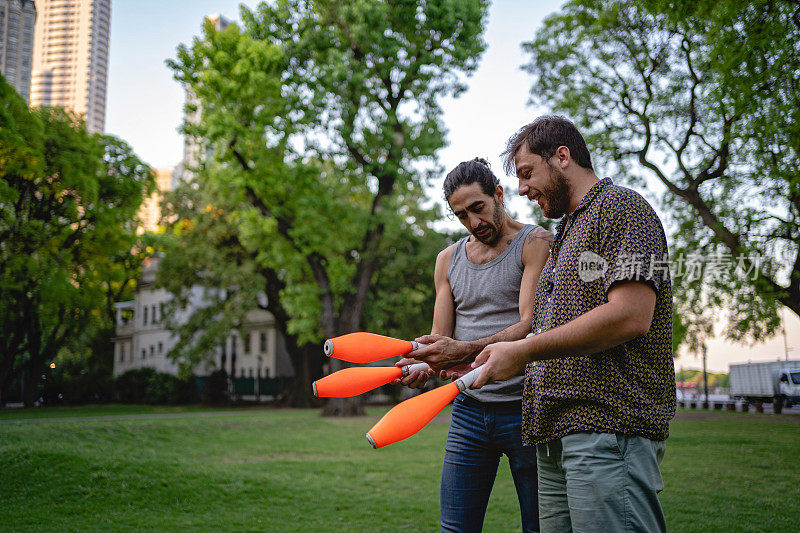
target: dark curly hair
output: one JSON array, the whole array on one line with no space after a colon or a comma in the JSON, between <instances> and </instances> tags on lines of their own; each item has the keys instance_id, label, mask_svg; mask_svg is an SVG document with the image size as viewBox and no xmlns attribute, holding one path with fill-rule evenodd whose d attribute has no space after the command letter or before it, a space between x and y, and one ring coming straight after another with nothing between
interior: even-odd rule
<instances>
[{"instance_id":1,"label":"dark curly hair","mask_svg":"<svg viewBox=\"0 0 800 533\"><path fill-rule=\"evenodd\" d=\"M449 198L457 188L474 183L478 183L482 191L489 196L493 196L495 189L499 183L498 179L491 170L487 161L482 158L477 157L469 161L462 162L449 172L444 180L443 189L445 199L449 201Z\"/></svg>"}]
</instances>

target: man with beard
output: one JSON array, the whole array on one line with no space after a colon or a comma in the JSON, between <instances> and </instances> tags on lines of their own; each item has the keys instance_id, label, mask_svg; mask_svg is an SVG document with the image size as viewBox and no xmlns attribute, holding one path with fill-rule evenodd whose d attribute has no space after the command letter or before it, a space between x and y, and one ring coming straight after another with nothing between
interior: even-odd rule
<instances>
[{"instance_id":1,"label":"man with beard","mask_svg":"<svg viewBox=\"0 0 800 533\"><path fill-rule=\"evenodd\" d=\"M431 334L415 340L429 345L408 355L442 370L443 379L459 374L485 346L495 342L521 339L530 332L532 320L532 300L540 272L549 252L550 233L537 226L525 225L510 218L503 208L503 189L484 160L476 159L458 165L444 180L444 195L456 217L471 234L439 253L435 265L434 277L436 296ZM523 376L513 376L475 391L467 390L454 400L451 424L446 444L440 491L442 531L480 532L501 455L507 455L520 503L523 532L538 531L536 449L522 446L520 430ZM401 383L414 387L424 386L428 373L416 372L403 379ZM408 364L415 359L402 359L398 365Z\"/></svg>"},{"instance_id":2,"label":"man with beard","mask_svg":"<svg viewBox=\"0 0 800 533\"><path fill-rule=\"evenodd\" d=\"M657 215L641 195L596 176L584 140L571 121L548 115L522 128L510 140L505 154L506 171L516 171L521 194L538 203L547 217L560 219L549 257L540 278L534 301L533 336L519 341L494 343L482 351L471 366L484 368L472 387L477 388L525 373L523 404L523 442L537 447L541 530L549 532L665 531L665 520L657 495L664 486L658 466L664 454L669 422L675 413L675 392L672 353L672 298L665 233Z\"/></svg>"}]
</instances>

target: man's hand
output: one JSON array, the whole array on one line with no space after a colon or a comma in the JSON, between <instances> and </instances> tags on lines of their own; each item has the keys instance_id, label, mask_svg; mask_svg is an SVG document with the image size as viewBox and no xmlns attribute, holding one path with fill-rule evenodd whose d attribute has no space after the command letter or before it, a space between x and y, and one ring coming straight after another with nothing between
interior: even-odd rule
<instances>
[{"instance_id":1,"label":"man's hand","mask_svg":"<svg viewBox=\"0 0 800 533\"><path fill-rule=\"evenodd\" d=\"M470 367L474 368L483 365L483 369L470 388L477 389L490 382L507 380L514 376L523 374L528 361L524 348L524 341L516 341L514 342L500 342L489 345L481 351Z\"/></svg>"},{"instance_id":2,"label":"man's hand","mask_svg":"<svg viewBox=\"0 0 800 533\"><path fill-rule=\"evenodd\" d=\"M422 389L433 372L423 371L418 370L410 373L406 376L400 379L394 380L393 384L400 384L409 387L409 388ZM396 363L396 366L401 367L413 364L418 363L417 359L409 358L403 358Z\"/></svg>"},{"instance_id":3,"label":"man's hand","mask_svg":"<svg viewBox=\"0 0 800 533\"><path fill-rule=\"evenodd\" d=\"M448 368L444 370L439 371L439 378L447 380L453 380L458 378L464 375L473 369L470 363L463 363Z\"/></svg>"},{"instance_id":4,"label":"man's hand","mask_svg":"<svg viewBox=\"0 0 800 533\"><path fill-rule=\"evenodd\" d=\"M467 363L471 361L477 351L471 343L464 341L458 341L445 336L434 334L420 336L416 341L428 345L406 354L406 356L417 360L426 362L435 370L442 370L463 363Z\"/></svg>"}]
</instances>

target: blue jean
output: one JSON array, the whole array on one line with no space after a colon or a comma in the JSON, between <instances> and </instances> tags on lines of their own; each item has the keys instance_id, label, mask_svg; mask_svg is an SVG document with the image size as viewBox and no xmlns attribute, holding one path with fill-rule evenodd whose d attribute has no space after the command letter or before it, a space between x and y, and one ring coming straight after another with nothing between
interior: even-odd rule
<instances>
[{"instance_id":1,"label":"blue jean","mask_svg":"<svg viewBox=\"0 0 800 533\"><path fill-rule=\"evenodd\" d=\"M520 505L523 532L538 532L538 492L535 447L523 447L521 437L521 402L505 402L496 404L478 401L461 393L453 403L452 420L446 444L441 484L441 532L481 532L486 509L496 474L501 454L505 454L508 458Z\"/></svg>"}]
</instances>

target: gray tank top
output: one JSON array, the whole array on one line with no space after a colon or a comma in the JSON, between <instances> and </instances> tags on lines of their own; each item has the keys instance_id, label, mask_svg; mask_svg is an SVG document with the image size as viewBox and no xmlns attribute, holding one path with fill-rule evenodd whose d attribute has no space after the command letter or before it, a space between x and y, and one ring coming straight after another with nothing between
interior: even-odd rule
<instances>
[{"instance_id":1,"label":"gray tank top","mask_svg":"<svg viewBox=\"0 0 800 533\"><path fill-rule=\"evenodd\" d=\"M472 263L467 257L466 246L469 236L462 238L454 245L448 270L448 276L455 304L455 316L454 339L459 340L474 340L492 335L520 321L519 304L519 293L523 272L522 254L525 237L538 226L524 225L500 256L485 264L480 265ZM478 390L467 389L464 393L480 401L493 402L521 400L525 376L521 375L505 381L488 384Z\"/></svg>"}]
</instances>

